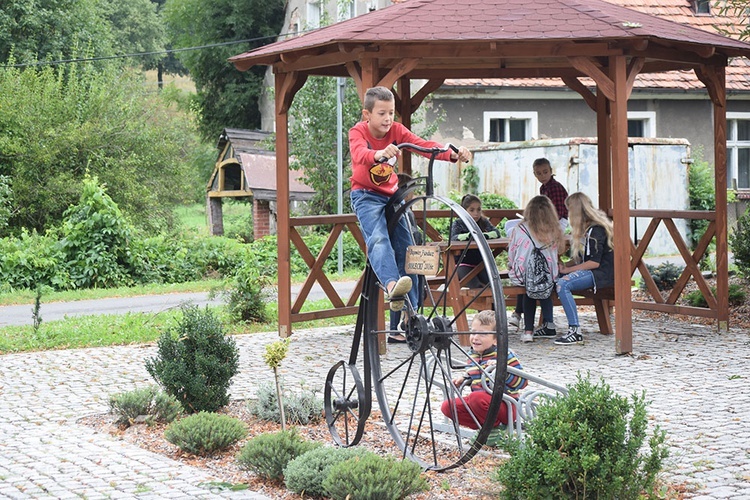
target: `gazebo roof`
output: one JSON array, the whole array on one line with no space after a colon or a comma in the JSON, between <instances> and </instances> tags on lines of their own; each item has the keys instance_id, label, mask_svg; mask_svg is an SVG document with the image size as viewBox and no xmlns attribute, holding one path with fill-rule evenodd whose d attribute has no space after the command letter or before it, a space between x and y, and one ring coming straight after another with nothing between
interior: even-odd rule
<instances>
[{"instance_id":1,"label":"gazebo roof","mask_svg":"<svg viewBox=\"0 0 750 500\"><path fill-rule=\"evenodd\" d=\"M684 68L707 63L712 57L750 56L750 44L609 3L602 0L420 0L409 0L296 37L280 41L229 59L242 71L256 64L272 65L284 61L286 70L297 70L308 74L350 76L345 67L348 62L359 60L367 53L380 60L380 68L389 68L383 61L391 58L394 65L409 57L420 58L409 73L410 78L429 78L437 76L437 69L443 78L456 78L469 67L473 77L554 76L577 76L577 72L570 72L567 57L584 55L592 57L623 54L646 57L641 73ZM451 61L456 71L446 73L447 61Z\"/></svg>"}]
</instances>

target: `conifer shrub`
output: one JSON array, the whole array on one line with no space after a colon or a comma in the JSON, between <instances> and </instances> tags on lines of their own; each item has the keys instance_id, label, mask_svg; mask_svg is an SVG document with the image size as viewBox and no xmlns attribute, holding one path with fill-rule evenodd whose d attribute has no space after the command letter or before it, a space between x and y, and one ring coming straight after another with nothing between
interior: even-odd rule
<instances>
[{"instance_id":1,"label":"conifer shrub","mask_svg":"<svg viewBox=\"0 0 750 500\"><path fill-rule=\"evenodd\" d=\"M323 487L327 496L335 500L395 500L402 499L412 494L428 490L428 484L421 474L423 469L416 463L409 460L398 461L392 457L381 457L371 453L359 457L355 457L332 466L323 482Z\"/></svg>"},{"instance_id":2,"label":"conifer shrub","mask_svg":"<svg viewBox=\"0 0 750 500\"><path fill-rule=\"evenodd\" d=\"M509 499L554 498L583 498L636 499L653 494L657 477L669 452L665 443L665 433L657 426L650 437L647 436L647 417L645 395L633 395L629 398L615 394L605 382L595 385L580 376L566 396L544 400L537 410L537 414L527 427L523 445L517 440L510 440L507 445L511 458L497 469L495 478L505 486L500 497Z\"/></svg>"},{"instance_id":3,"label":"conifer shrub","mask_svg":"<svg viewBox=\"0 0 750 500\"><path fill-rule=\"evenodd\" d=\"M359 447L343 448L320 447L303 454L290 461L284 470L284 479L286 487L290 490L301 495L316 497L322 497L327 494L323 487L323 482L332 466L355 457L361 457L371 452Z\"/></svg>"},{"instance_id":4,"label":"conifer shrub","mask_svg":"<svg viewBox=\"0 0 750 500\"><path fill-rule=\"evenodd\" d=\"M111 396L109 400L109 410L117 417L114 423L130 426L138 416L146 416L146 423L150 425L157 421L169 423L182 413L182 407L175 397L160 391L156 386L150 386L145 388L116 394Z\"/></svg>"},{"instance_id":5,"label":"conifer shrub","mask_svg":"<svg viewBox=\"0 0 750 500\"><path fill-rule=\"evenodd\" d=\"M677 282L685 266L678 266L675 264L667 261L655 266L645 264L648 270L654 280L657 287L660 291L671 290ZM645 282L641 280L641 288L644 289L646 288Z\"/></svg>"},{"instance_id":6,"label":"conifer shrub","mask_svg":"<svg viewBox=\"0 0 750 500\"><path fill-rule=\"evenodd\" d=\"M166 392L176 397L186 412L215 411L226 405L229 401L228 389L232 378L238 371L239 359L239 352L233 339L224 335L222 324L210 309L206 308L202 310L196 306L184 305L182 309L182 317L177 326L168 330L159 337L158 344L158 355L146 361L146 368L150 375L163 387Z\"/></svg>"},{"instance_id":7,"label":"conifer shrub","mask_svg":"<svg viewBox=\"0 0 750 500\"><path fill-rule=\"evenodd\" d=\"M284 412L287 423L294 425L305 425L319 421L323 414L323 400L317 396L315 392L304 389L298 394L284 392L282 387L284 407ZM256 394L258 398L248 403L248 408L251 413L263 421L281 422L281 417L276 390L273 384L268 382L260 382Z\"/></svg>"},{"instance_id":8,"label":"conifer shrub","mask_svg":"<svg viewBox=\"0 0 750 500\"><path fill-rule=\"evenodd\" d=\"M735 283L730 283L728 289L728 303L733 306L738 306L744 304L747 295L745 290L739 285ZM699 290L695 290L686 294L685 298L689 305L695 307L702 307L707 308L708 304L701 291ZM711 290L714 295L716 294L716 287L711 287Z\"/></svg>"},{"instance_id":9,"label":"conifer shrub","mask_svg":"<svg viewBox=\"0 0 750 500\"><path fill-rule=\"evenodd\" d=\"M208 455L227 448L246 437L247 431L245 424L241 421L230 416L207 412L199 412L174 422L168 426L165 432L165 438L171 443L175 444L182 450L197 455Z\"/></svg>"},{"instance_id":10,"label":"conifer shrub","mask_svg":"<svg viewBox=\"0 0 750 500\"><path fill-rule=\"evenodd\" d=\"M306 441L295 429L290 430L283 430L276 433L270 433L262 434L248 441L239 452L237 459L241 467L254 472L263 477L273 480L282 480L284 476L284 470L293 459L321 446L320 443Z\"/></svg>"}]
</instances>

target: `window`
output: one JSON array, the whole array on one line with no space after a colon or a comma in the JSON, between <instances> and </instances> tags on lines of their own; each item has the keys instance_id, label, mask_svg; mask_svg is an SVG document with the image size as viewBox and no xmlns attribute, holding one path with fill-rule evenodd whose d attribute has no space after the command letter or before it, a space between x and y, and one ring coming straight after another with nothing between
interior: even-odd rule
<instances>
[{"instance_id":1,"label":"window","mask_svg":"<svg viewBox=\"0 0 750 500\"><path fill-rule=\"evenodd\" d=\"M307 1L307 18L306 29L312 29L320 27L321 15L321 5L320 1Z\"/></svg>"},{"instance_id":2,"label":"window","mask_svg":"<svg viewBox=\"0 0 750 500\"><path fill-rule=\"evenodd\" d=\"M692 0L692 4L693 9L696 14L710 14L710 0Z\"/></svg>"},{"instance_id":3,"label":"window","mask_svg":"<svg viewBox=\"0 0 750 500\"><path fill-rule=\"evenodd\" d=\"M750 113L733 113L727 112L727 188L750 189Z\"/></svg>"},{"instance_id":4,"label":"window","mask_svg":"<svg viewBox=\"0 0 750 500\"><path fill-rule=\"evenodd\" d=\"M656 116L655 112L627 112L628 124L628 137L640 137L647 138L656 137L656 128L655 124L656 120Z\"/></svg>"},{"instance_id":5,"label":"window","mask_svg":"<svg viewBox=\"0 0 750 500\"><path fill-rule=\"evenodd\" d=\"M498 142L525 141L538 137L538 114L535 112L484 112L484 142Z\"/></svg>"}]
</instances>

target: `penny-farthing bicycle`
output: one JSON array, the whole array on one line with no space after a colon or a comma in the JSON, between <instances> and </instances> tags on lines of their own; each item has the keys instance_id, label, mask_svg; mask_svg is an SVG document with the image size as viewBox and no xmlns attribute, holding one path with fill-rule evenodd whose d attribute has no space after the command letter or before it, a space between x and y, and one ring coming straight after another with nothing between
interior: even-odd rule
<instances>
[{"instance_id":1,"label":"penny-farthing bicycle","mask_svg":"<svg viewBox=\"0 0 750 500\"><path fill-rule=\"evenodd\" d=\"M326 379L324 398L326 420L334 441L341 446L354 446L361 440L372 406L372 393L376 397L383 422L404 457L421 464L425 469L446 470L459 466L470 460L483 447L501 408L502 391L494 391L485 418L469 412L478 430L472 432L460 427L454 410L446 417L440 409L444 400L464 399L451 380L466 369L469 347L461 344L459 335L470 332L456 330L457 319L474 313L477 306L469 299L462 301L460 307L450 307L447 293L453 281L462 282L458 270L471 251L477 252L490 280L479 295L492 295L495 314L498 367L482 374L489 386L504 387L507 370L505 360L508 352L507 323L501 282L492 252L482 232L469 214L456 202L433 193L433 165L436 156L449 149L427 149L411 144L400 144L398 148L425 153L429 159L427 177L415 179L394 194L386 211L389 230L393 230L398 220L413 206L427 246L439 242L440 236L427 222L427 208L448 208L448 224L459 218L470 230L469 240L449 242L456 265L449 270L443 265L435 275L427 277L426 296L420 306L407 302L406 344L392 346L385 355L379 353L379 337L391 331L377 329L382 287L368 261L366 268L353 341L348 360L341 360L331 368ZM405 202L408 193L423 193Z\"/></svg>"}]
</instances>

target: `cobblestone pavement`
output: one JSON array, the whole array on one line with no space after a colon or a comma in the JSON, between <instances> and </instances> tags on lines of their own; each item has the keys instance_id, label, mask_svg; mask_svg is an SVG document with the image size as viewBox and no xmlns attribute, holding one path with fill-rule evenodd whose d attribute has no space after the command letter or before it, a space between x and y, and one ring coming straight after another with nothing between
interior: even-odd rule
<instances>
[{"instance_id":1,"label":"cobblestone pavement","mask_svg":"<svg viewBox=\"0 0 750 500\"><path fill-rule=\"evenodd\" d=\"M152 384L143 362L156 353L154 346L130 346L0 355L0 498L267 498L257 493L210 489L211 473L150 452L77 423L82 416L106 412L109 395ZM750 389L750 331L716 334L713 328L668 320L634 320L633 355L615 356L613 338L596 334L586 335L585 345L555 346L549 339L523 345L514 333L509 343L529 372L562 384L573 383L579 371L604 380L620 394L646 390L651 418L667 431L671 453L665 477L672 482L690 484L692 499L750 498ZM288 386L301 382L310 387L321 387L330 366L348 356L353 326L294 332L289 355L281 367ZM231 397L241 399L251 397L258 381L270 377L262 358L265 344L277 340L275 332L235 337L241 352L241 373L235 377ZM594 330L595 315L583 313L584 332Z\"/></svg>"}]
</instances>

